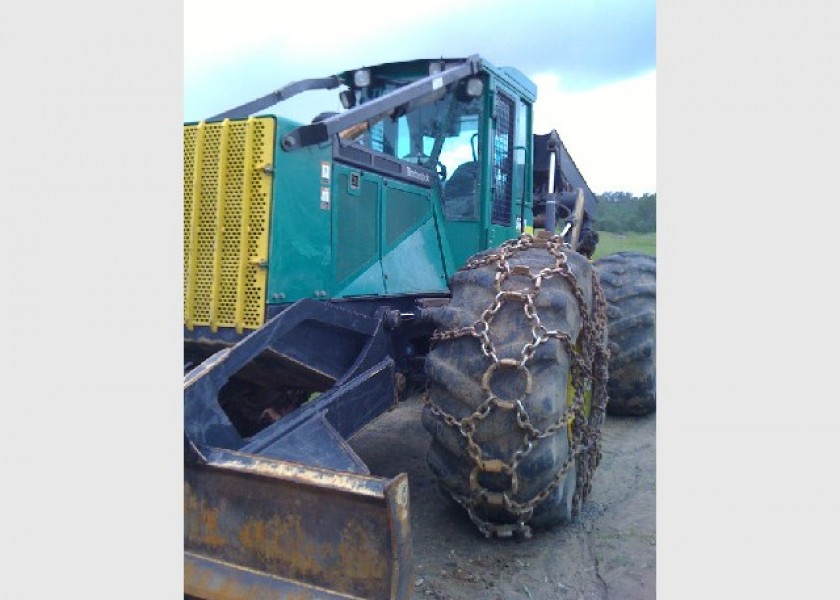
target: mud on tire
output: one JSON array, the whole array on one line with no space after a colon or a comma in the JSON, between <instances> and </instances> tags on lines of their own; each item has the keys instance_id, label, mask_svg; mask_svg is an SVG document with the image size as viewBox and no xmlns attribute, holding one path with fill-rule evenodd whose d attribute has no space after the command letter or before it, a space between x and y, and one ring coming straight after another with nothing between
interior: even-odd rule
<instances>
[{"instance_id":1,"label":"mud on tire","mask_svg":"<svg viewBox=\"0 0 840 600\"><path fill-rule=\"evenodd\" d=\"M656 357L655 334L656 298L656 258L635 252L622 252L607 256L595 262L608 306L607 311L610 354L607 413L619 415L644 415L654 411L656 406Z\"/></svg>"},{"instance_id":2,"label":"mud on tire","mask_svg":"<svg viewBox=\"0 0 840 600\"><path fill-rule=\"evenodd\" d=\"M427 395L421 421L432 437L427 461L442 490L467 509L474 523L487 535L509 535L515 531L530 535L530 526L545 527L569 520L589 491L589 479L600 457L598 438L604 411L606 366L602 336L605 328L604 303L600 298L601 322L594 318L593 266L586 258L567 249L562 252L576 284L565 280L545 244L525 236L508 244L544 246L512 250L508 259L511 275L501 275L498 260L487 260L500 254L500 248L475 255L451 280L452 301L435 315L436 333L426 361ZM553 268L556 272L542 278L538 293L532 295L537 321L528 317L525 299L503 298L497 312L487 317L497 298L497 288L508 291L532 288L531 275ZM576 415L573 440L579 449L588 444L589 451L572 452L566 419L571 413ZM594 383L584 373L597 352L602 366ZM531 355L525 350L541 333L538 323L554 334L538 344ZM601 390L593 393L588 421L584 414L584 385ZM530 513L517 514L518 508L540 495L545 496ZM572 378L578 389L567 413L567 395ZM482 320L489 321L487 343L481 342ZM508 363L491 368L493 351L500 362ZM501 493L516 504L511 512ZM484 468L477 467L476 446ZM554 250L561 249L559 238L554 238ZM503 463L515 469L498 469ZM520 398L522 410L514 404ZM577 342L580 354L572 347ZM530 392L525 388L530 377ZM530 432L523 422L533 426Z\"/></svg>"}]
</instances>

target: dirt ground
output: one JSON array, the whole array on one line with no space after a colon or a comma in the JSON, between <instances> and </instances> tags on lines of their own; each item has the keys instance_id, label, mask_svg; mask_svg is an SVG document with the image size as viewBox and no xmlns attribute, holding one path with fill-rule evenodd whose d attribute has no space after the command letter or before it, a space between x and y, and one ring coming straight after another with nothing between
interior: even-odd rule
<instances>
[{"instance_id":1,"label":"dirt ground","mask_svg":"<svg viewBox=\"0 0 840 600\"><path fill-rule=\"evenodd\" d=\"M350 443L376 476L391 476L403 471L409 475L414 561L415 597L452 600L565 599L602 599L631 600L655 598L656 569L655 468L655 414L644 417L607 417L603 430L603 459L594 476L591 496L574 522L548 530L536 531L532 539L485 539L469 519L465 511L441 495L425 460L430 438L420 422L422 401L416 393L358 434Z\"/></svg>"}]
</instances>

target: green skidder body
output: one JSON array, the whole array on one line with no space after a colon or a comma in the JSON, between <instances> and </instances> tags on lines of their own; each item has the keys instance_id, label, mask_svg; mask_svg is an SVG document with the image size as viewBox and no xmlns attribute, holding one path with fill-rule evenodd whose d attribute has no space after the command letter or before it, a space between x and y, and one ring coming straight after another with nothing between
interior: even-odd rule
<instances>
[{"instance_id":1,"label":"green skidder body","mask_svg":"<svg viewBox=\"0 0 840 600\"><path fill-rule=\"evenodd\" d=\"M284 151L282 141L297 125L279 120L268 267L267 304L283 304L307 297L323 299L447 294L449 278L472 254L519 234L531 223L531 123L536 87L516 70L498 69L481 60L481 68L474 76L435 89L432 81L428 93L354 124L322 142ZM345 96L356 109L430 75L450 62L423 60L383 65L362 70L367 76L351 71L338 76L348 87Z\"/></svg>"}]
</instances>

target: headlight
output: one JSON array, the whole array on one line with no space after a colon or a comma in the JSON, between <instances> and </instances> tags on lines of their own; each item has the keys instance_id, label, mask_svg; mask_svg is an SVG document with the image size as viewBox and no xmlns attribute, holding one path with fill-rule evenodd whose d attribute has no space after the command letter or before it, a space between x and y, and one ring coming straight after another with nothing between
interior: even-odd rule
<instances>
[{"instance_id":1,"label":"headlight","mask_svg":"<svg viewBox=\"0 0 840 600\"><path fill-rule=\"evenodd\" d=\"M339 95L341 104L346 110L354 107L356 103L355 91L347 89L342 91Z\"/></svg>"}]
</instances>

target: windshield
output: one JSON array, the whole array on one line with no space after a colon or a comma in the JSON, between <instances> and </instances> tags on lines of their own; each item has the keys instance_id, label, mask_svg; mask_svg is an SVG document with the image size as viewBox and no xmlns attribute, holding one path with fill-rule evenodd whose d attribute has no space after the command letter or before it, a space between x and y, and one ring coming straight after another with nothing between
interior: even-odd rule
<instances>
[{"instance_id":1,"label":"windshield","mask_svg":"<svg viewBox=\"0 0 840 600\"><path fill-rule=\"evenodd\" d=\"M363 128L347 133L344 137L346 143L358 144L366 147L438 172L441 185L441 197L446 218L450 220L476 220L478 216L478 137L482 103L480 98L462 98L455 92L454 85L451 90L441 89L439 93L414 102L396 118L385 116ZM359 102L368 101L396 89L396 85L385 85L359 92Z\"/></svg>"}]
</instances>

